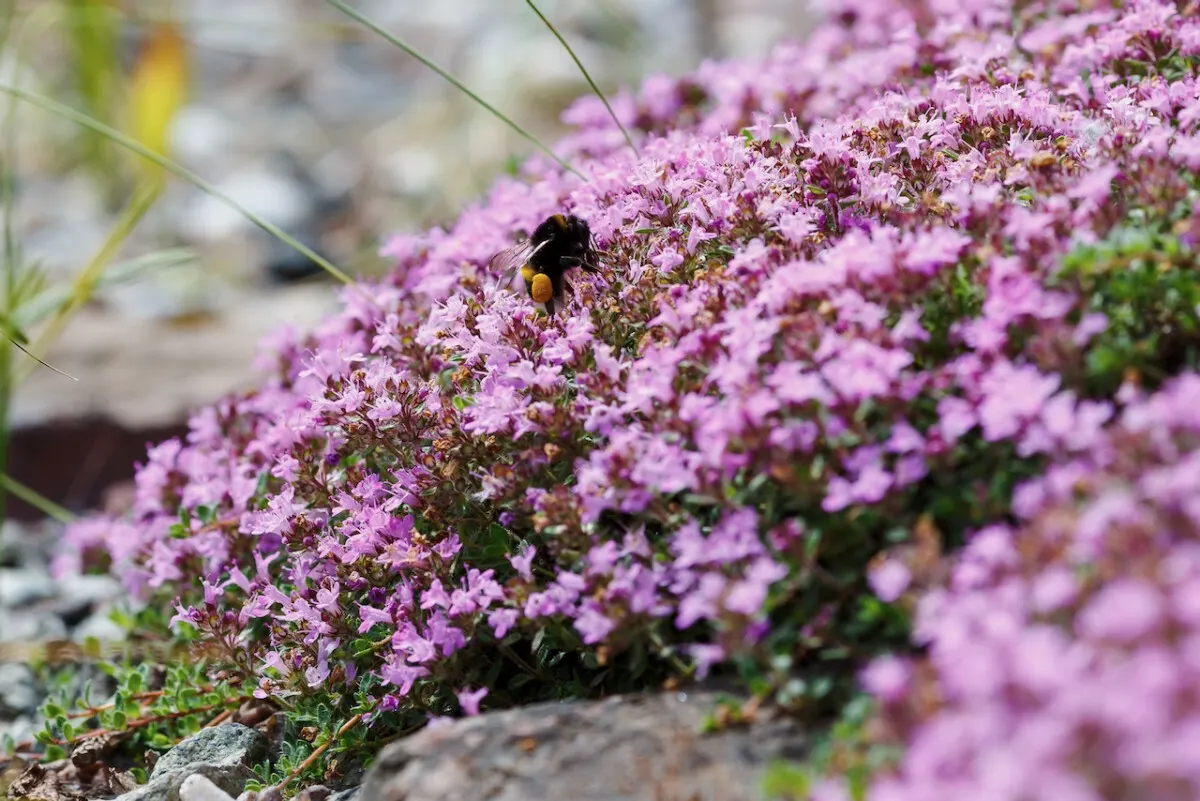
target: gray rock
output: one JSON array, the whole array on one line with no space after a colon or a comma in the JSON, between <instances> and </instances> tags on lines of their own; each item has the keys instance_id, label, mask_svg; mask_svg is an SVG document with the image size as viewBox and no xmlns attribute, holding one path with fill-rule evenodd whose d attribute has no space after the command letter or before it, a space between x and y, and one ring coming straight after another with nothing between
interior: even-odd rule
<instances>
[{"instance_id":1,"label":"gray rock","mask_svg":"<svg viewBox=\"0 0 1200 801\"><path fill-rule=\"evenodd\" d=\"M60 617L68 627L74 628L82 625L95 610L98 604L110 601L120 594L121 588L119 583L112 575L76 575L55 584L59 596L45 603L45 608ZM111 636L111 629L103 630L104 636Z\"/></svg>"},{"instance_id":2,"label":"gray rock","mask_svg":"<svg viewBox=\"0 0 1200 801\"><path fill-rule=\"evenodd\" d=\"M50 612L36 612L32 610L0 611L0 642L22 642L64 638L67 634L66 626L59 617Z\"/></svg>"},{"instance_id":3,"label":"gray rock","mask_svg":"<svg viewBox=\"0 0 1200 801\"><path fill-rule=\"evenodd\" d=\"M110 617L110 610L104 608L90 615L72 630L71 637L77 642L82 642L89 637L94 637L102 642L123 640L128 636L124 628Z\"/></svg>"},{"instance_id":4,"label":"gray rock","mask_svg":"<svg viewBox=\"0 0 1200 801\"><path fill-rule=\"evenodd\" d=\"M233 801L231 797L202 774L197 773L189 776L181 783L179 790L180 801Z\"/></svg>"},{"instance_id":5,"label":"gray rock","mask_svg":"<svg viewBox=\"0 0 1200 801\"><path fill-rule=\"evenodd\" d=\"M220 768L248 767L259 761L265 753L267 746L266 737L256 730L239 724L227 724L204 729L182 741L158 759L151 775L152 780L194 765L207 765ZM241 793L241 787L233 795Z\"/></svg>"},{"instance_id":6,"label":"gray rock","mask_svg":"<svg viewBox=\"0 0 1200 801\"><path fill-rule=\"evenodd\" d=\"M28 568L35 567L45 569L47 565L45 550L41 541L47 539L43 536L39 536L35 526L21 524L10 520L0 523L0 567L5 568L21 567Z\"/></svg>"},{"instance_id":7,"label":"gray rock","mask_svg":"<svg viewBox=\"0 0 1200 801\"><path fill-rule=\"evenodd\" d=\"M114 577L110 575L98 575L86 574L70 576L69 580L60 582L58 586L59 593L66 599L80 603L95 604L114 599L122 594L122 588L120 582Z\"/></svg>"},{"instance_id":8,"label":"gray rock","mask_svg":"<svg viewBox=\"0 0 1200 801\"><path fill-rule=\"evenodd\" d=\"M219 190L244 208L272 221L277 226L285 229L300 223L311 211L311 202L300 183L282 172L255 163L241 166L226 179L217 183ZM196 199L189 218L183 224L185 235L200 241L219 239L253 226L242 214L214 196L204 195Z\"/></svg>"},{"instance_id":9,"label":"gray rock","mask_svg":"<svg viewBox=\"0 0 1200 801\"><path fill-rule=\"evenodd\" d=\"M769 760L778 757L796 758L805 751L809 739L794 722L760 713L760 720L753 725L709 735L697 733L704 718L714 707L716 696L707 692L615 697L601 702L548 703L469 718L426 730L385 747L372 766L358 798L362 801L431 801L484 798L494 801L534 801L569 798L581 801L652 801L663 798L740 800L758 799L762 773Z\"/></svg>"},{"instance_id":10,"label":"gray rock","mask_svg":"<svg viewBox=\"0 0 1200 801\"><path fill-rule=\"evenodd\" d=\"M0 738L6 736L11 737L14 743L21 743L33 740L35 735L39 728L32 716L22 715L8 722L0 721Z\"/></svg>"},{"instance_id":11,"label":"gray rock","mask_svg":"<svg viewBox=\"0 0 1200 801\"><path fill-rule=\"evenodd\" d=\"M302 789L296 796L296 801L329 801L331 794L329 788L323 785L317 784Z\"/></svg>"},{"instance_id":12,"label":"gray rock","mask_svg":"<svg viewBox=\"0 0 1200 801\"><path fill-rule=\"evenodd\" d=\"M331 796L329 801L360 801L362 788L360 787L353 787L339 791Z\"/></svg>"},{"instance_id":13,"label":"gray rock","mask_svg":"<svg viewBox=\"0 0 1200 801\"><path fill-rule=\"evenodd\" d=\"M220 767L203 764L195 764L164 775L153 777L148 783L118 797L122 801L184 801L180 793L183 783L192 777L202 776L219 790L231 798L239 794L253 775L249 768L240 765L235 767Z\"/></svg>"},{"instance_id":14,"label":"gray rock","mask_svg":"<svg viewBox=\"0 0 1200 801\"><path fill-rule=\"evenodd\" d=\"M33 671L27 665L11 663L0 664L0 715L7 716L35 713L43 694L39 688Z\"/></svg>"},{"instance_id":15,"label":"gray rock","mask_svg":"<svg viewBox=\"0 0 1200 801\"><path fill-rule=\"evenodd\" d=\"M205 729L184 740L158 759L147 784L119 797L123 801L188 801L181 794L181 788L190 777L201 776L230 798L238 796L254 776L250 766L259 761L266 751L266 740L259 731L237 724L227 724Z\"/></svg>"},{"instance_id":16,"label":"gray rock","mask_svg":"<svg viewBox=\"0 0 1200 801\"><path fill-rule=\"evenodd\" d=\"M55 593L54 582L46 571L31 568L0 569L0 607L17 608L28 605L36 601L52 597Z\"/></svg>"}]
</instances>

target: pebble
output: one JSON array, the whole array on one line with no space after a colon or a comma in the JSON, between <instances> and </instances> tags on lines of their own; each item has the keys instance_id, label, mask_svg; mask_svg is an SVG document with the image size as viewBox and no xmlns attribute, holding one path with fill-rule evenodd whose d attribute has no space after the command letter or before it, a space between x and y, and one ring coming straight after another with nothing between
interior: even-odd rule
<instances>
[{"instance_id":1,"label":"pebble","mask_svg":"<svg viewBox=\"0 0 1200 801\"><path fill-rule=\"evenodd\" d=\"M103 642L124 640L127 636L126 630L109 617L109 609L103 608L88 617L71 632L71 638L77 642L81 642L90 637L94 637Z\"/></svg>"},{"instance_id":2,"label":"pebble","mask_svg":"<svg viewBox=\"0 0 1200 801\"><path fill-rule=\"evenodd\" d=\"M40 600L53 597L56 593L55 583L46 571L32 568L9 568L0 570L0 608L19 608Z\"/></svg>"},{"instance_id":3,"label":"pebble","mask_svg":"<svg viewBox=\"0 0 1200 801\"><path fill-rule=\"evenodd\" d=\"M199 774L193 774L185 779L180 786L179 791L180 801L233 801L232 798L207 778Z\"/></svg>"},{"instance_id":4,"label":"pebble","mask_svg":"<svg viewBox=\"0 0 1200 801\"><path fill-rule=\"evenodd\" d=\"M285 229L300 223L311 210L311 204L300 182L278 171L259 165L249 165L237 169L231 176L217 184L218 190L247 210L271 221L274 225ZM217 240L254 227L249 220L223 200L211 195L201 195L195 199L190 215L181 224L181 232L190 239L201 241Z\"/></svg>"},{"instance_id":5,"label":"pebble","mask_svg":"<svg viewBox=\"0 0 1200 801\"><path fill-rule=\"evenodd\" d=\"M0 715L13 715L32 714L38 707L43 697L32 670L24 664L2 663L0 667Z\"/></svg>"},{"instance_id":6,"label":"pebble","mask_svg":"<svg viewBox=\"0 0 1200 801\"><path fill-rule=\"evenodd\" d=\"M58 587L60 593L63 597L73 601L90 604L95 604L115 599L122 594L122 588L119 581L111 575L90 574L86 575L72 576L70 580L61 583Z\"/></svg>"},{"instance_id":7,"label":"pebble","mask_svg":"<svg viewBox=\"0 0 1200 801\"><path fill-rule=\"evenodd\" d=\"M0 642L26 642L65 638L69 632L62 618L50 612L37 613L24 611L20 613L0 608Z\"/></svg>"},{"instance_id":8,"label":"pebble","mask_svg":"<svg viewBox=\"0 0 1200 801\"><path fill-rule=\"evenodd\" d=\"M235 122L230 116L209 104L193 102L178 111L170 131L170 145L177 158L192 164L209 166L217 164L235 139Z\"/></svg>"},{"instance_id":9,"label":"pebble","mask_svg":"<svg viewBox=\"0 0 1200 801\"><path fill-rule=\"evenodd\" d=\"M38 728L31 715L20 715L10 721L0 720L0 738L6 736L11 737L15 744L32 741Z\"/></svg>"},{"instance_id":10,"label":"pebble","mask_svg":"<svg viewBox=\"0 0 1200 801\"><path fill-rule=\"evenodd\" d=\"M68 628L75 629L87 621L94 613L99 605L113 600L122 592L119 582L113 577L106 575L80 575L55 586L59 592L53 600L44 605L45 609L61 618Z\"/></svg>"}]
</instances>

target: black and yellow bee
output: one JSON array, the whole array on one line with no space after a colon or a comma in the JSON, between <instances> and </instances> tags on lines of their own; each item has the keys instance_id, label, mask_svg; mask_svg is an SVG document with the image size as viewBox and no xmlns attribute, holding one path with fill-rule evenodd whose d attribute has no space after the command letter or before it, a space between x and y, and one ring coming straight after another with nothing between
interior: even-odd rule
<instances>
[{"instance_id":1,"label":"black and yellow bee","mask_svg":"<svg viewBox=\"0 0 1200 801\"><path fill-rule=\"evenodd\" d=\"M515 274L519 269L529 295L535 302L544 304L548 315L554 315L556 307L565 305L566 293L572 289L565 276L567 270L577 267L591 274L598 271L596 251L591 231L586 221L574 215L555 214L540 223L529 238L495 255L488 264L493 270L505 272L502 286L509 287Z\"/></svg>"}]
</instances>

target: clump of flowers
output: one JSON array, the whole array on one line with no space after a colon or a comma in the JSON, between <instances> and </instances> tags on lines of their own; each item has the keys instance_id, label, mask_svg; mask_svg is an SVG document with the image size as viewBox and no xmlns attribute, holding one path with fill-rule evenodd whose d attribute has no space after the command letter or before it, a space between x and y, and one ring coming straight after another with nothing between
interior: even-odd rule
<instances>
[{"instance_id":1,"label":"clump of flowers","mask_svg":"<svg viewBox=\"0 0 1200 801\"><path fill-rule=\"evenodd\" d=\"M1195 798L1200 789L1200 700L1196 693L1200 672L1200 417L1196 403L1200 377L1190 373L1154 395L1132 399L1115 427L1098 437L1086 454L1058 465L1018 489L1014 504L1019 524L995 524L977 532L956 560L948 580L919 600L914 636L928 647L928 658L912 663L888 657L867 668L866 683L884 705L880 735L908 744L900 772L879 781L871 797L883 801L950 797Z\"/></svg>"},{"instance_id":2,"label":"clump of flowers","mask_svg":"<svg viewBox=\"0 0 1200 801\"><path fill-rule=\"evenodd\" d=\"M395 237L383 249L397 267L383 283L346 290L344 311L309 335L284 334L267 349L263 386L196 414L187 439L154 446L137 477L137 503L128 519L90 519L71 529L59 569L112 568L140 598L172 600L174 629L223 648L225 667L262 697L313 710L345 751L428 719L545 698L590 695L738 669L752 690L799 713L832 713L852 695L858 670L876 655L907 650L913 600L939 580L933 567L944 547L1011 537L1015 486L1093 455L1130 400L1117 387L1139 382L1148 390L1195 365L1199 342L1194 271L1200 222L1197 78L1200 26L1194 9L1175 2L828 0L828 20L807 43L783 45L761 62L707 64L682 80L654 78L613 105L643 141L635 158L597 100L581 99L566 115L579 129L561 144L586 182L536 159L448 229ZM588 220L603 252L601 275L576 278L576 300L550 320L487 272L488 258L563 208ZM868 686L899 699L911 684L897 661L872 666ZM1118 561L1115 588L1136 586L1130 560Z\"/></svg>"}]
</instances>

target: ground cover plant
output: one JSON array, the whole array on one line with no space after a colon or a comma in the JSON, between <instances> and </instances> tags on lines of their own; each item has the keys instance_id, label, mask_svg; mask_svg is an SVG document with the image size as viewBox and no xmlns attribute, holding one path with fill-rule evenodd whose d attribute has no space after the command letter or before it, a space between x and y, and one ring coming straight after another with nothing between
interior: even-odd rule
<instances>
[{"instance_id":1,"label":"ground cover plant","mask_svg":"<svg viewBox=\"0 0 1200 801\"><path fill-rule=\"evenodd\" d=\"M734 672L757 700L720 723L770 702L815 721L844 720L816 761L831 777L812 788L819 797L1192 798L1200 788L1197 637L1198 327L1200 12L1188 1L829 0L815 34L757 61L708 63L684 79L654 78L612 103L639 145L636 155L597 98L581 99L567 114L578 130L554 149L587 179L535 158L447 229L396 237L383 247L397 267L385 282L346 288L344 311L310 334L285 332L265 348L263 385L196 414L188 438L150 448L130 517L89 519L71 527L58 570L112 569L146 605L137 625L166 628L203 646L211 668L175 668L149 701L142 669L122 672L123 698L96 718L157 748L253 697L280 706L296 735L261 781L292 786L321 779L429 720L550 698L585 697ZM603 255L599 276L576 277L575 300L554 319L496 282L487 260L551 214L567 210L589 221ZM42 739L59 749L83 735L55 708Z\"/></svg>"}]
</instances>

